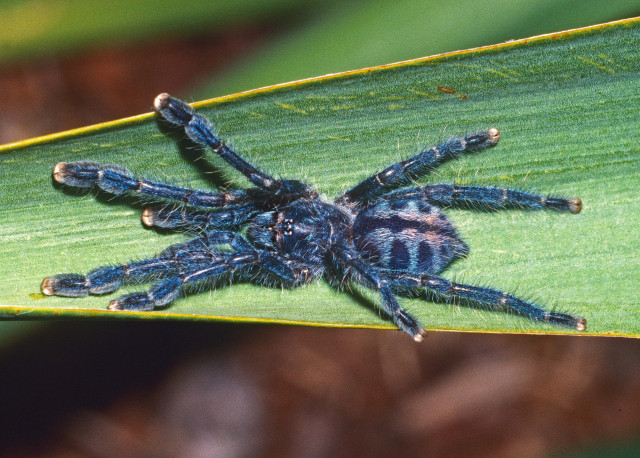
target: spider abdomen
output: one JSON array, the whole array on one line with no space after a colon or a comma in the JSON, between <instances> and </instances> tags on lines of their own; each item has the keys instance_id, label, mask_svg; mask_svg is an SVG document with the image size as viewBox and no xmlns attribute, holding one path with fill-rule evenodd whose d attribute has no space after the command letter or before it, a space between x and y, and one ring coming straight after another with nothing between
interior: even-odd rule
<instances>
[{"instance_id":1,"label":"spider abdomen","mask_svg":"<svg viewBox=\"0 0 640 458\"><path fill-rule=\"evenodd\" d=\"M438 274L454 259L468 254L468 247L459 237L449 219L435 207L422 201L410 199L401 199L390 201L382 200L364 209L357 215L353 225L352 234L355 245L368 261L380 268L404 270L422 274Z\"/></svg>"}]
</instances>

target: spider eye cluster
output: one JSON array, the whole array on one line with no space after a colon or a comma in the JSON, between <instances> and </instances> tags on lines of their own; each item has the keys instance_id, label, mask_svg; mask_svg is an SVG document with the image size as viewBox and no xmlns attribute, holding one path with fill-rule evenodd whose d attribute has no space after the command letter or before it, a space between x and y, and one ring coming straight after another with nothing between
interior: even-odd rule
<instances>
[{"instance_id":1,"label":"spider eye cluster","mask_svg":"<svg viewBox=\"0 0 640 458\"><path fill-rule=\"evenodd\" d=\"M283 222L283 234L286 236L292 236L294 227L293 224L294 223L293 219L285 219ZM274 230L276 229L271 229Z\"/></svg>"},{"instance_id":2,"label":"spider eye cluster","mask_svg":"<svg viewBox=\"0 0 640 458\"><path fill-rule=\"evenodd\" d=\"M301 238L308 234L296 221L293 217L285 215L282 211L274 211L258 215L250 226L248 232L248 237L258 246L267 249L283 252L290 252L298 246Z\"/></svg>"},{"instance_id":3,"label":"spider eye cluster","mask_svg":"<svg viewBox=\"0 0 640 458\"><path fill-rule=\"evenodd\" d=\"M274 237L278 223L278 212L272 211L259 214L255 218L250 224L247 231L247 237L256 247L269 250L274 251L278 245L276 237Z\"/></svg>"}]
</instances>

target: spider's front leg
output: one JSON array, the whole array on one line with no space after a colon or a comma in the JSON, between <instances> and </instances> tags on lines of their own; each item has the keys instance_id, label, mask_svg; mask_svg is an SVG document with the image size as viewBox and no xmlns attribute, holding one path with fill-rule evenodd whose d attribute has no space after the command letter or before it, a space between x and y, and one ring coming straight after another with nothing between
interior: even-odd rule
<instances>
[{"instance_id":1,"label":"spider's front leg","mask_svg":"<svg viewBox=\"0 0 640 458\"><path fill-rule=\"evenodd\" d=\"M235 190L221 193L202 190L190 189L134 177L126 168L118 165L101 165L97 163L85 161L67 163L61 162L54 167L53 177L56 182L72 187L81 188L90 188L95 186L112 195L134 194L140 196L167 199L206 209L219 209L216 212L190 209L184 206L167 205L147 207L142 214L142 222L148 226L206 231L236 227L246 222L258 212L258 208L268 200L268 194L260 189Z\"/></svg>"},{"instance_id":2,"label":"spider's front leg","mask_svg":"<svg viewBox=\"0 0 640 458\"><path fill-rule=\"evenodd\" d=\"M497 128L491 128L486 130L468 134L463 137L453 137L441 144L430 148L410 158L391 165L382 171L366 179L348 191L342 196L336 201L343 204L366 202L376 197L394 187L404 183L411 179L416 179L422 176L445 161L455 158L465 153L480 151L495 146L501 137Z\"/></svg>"},{"instance_id":3,"label":"spider's front leg","mask_svg":"<svg viewBox=\"0 0 640 458\"><path fill-rule=\"evenodd\" d=\"M501 291L489 288L456 283L434 275L416 275L410 272L388 270L383 275L394 288L426 288L447 299L456 297L465 299L488 306L493 309L511 311L535 321L544 322L559 326L572 328L581 331L585 331L587 326L586 319L564 313L554 312Z\"/></svg>"},{"instance_id":4,"label":"spider's front leg","mask_svg":"<svg viewBox=\"0 0 640 458\"><path fill-rule=\"evenodd\" d=\"M103 165L88 161L67 162L60 162L53 168L53 179L58 183L77 188L90 188L96 186L109 194L118 195L129 193L147 197L168 199L203 208L224 208L232 206L245 205L255 202L260 196L250 190L238 190L220 193L202 190L190 189L135 177L131 172L124 167L111 164Z\"/></svg>"},{"instance_id":5,"label":"spider's front leg","mask_svg":"<svg viewBox=\"0 0 640 458\"><path fill-rule=\"evenodd\" d=\"M296 180L278 180L259 170L241 157L220 139L214 131L212 124L207 118L200 114L196 113L192 107L184 102L165 93L156 96L154 103L155 110L168 121L184 128L186 134L197 144L210 147L214 152L244 175L254 184L272 194L284 197L288 200L293 200L299 197L313 198L317 197L317 193L306 184Z\"/></svg>"}]
</instances>

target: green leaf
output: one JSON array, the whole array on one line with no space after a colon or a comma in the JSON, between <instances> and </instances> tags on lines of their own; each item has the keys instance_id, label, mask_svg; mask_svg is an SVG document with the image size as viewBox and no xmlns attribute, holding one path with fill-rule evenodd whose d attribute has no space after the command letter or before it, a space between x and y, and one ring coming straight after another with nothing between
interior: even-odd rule
<instances>
[{"instance_id":1,"label":"green leaf","mask_svg":"<svg viewBox=\"0 0 640 458\"><path fill-rule=\"evenodd\" d=\"M221 134L250 160L272 174L305 179L328 196L334 196L383 167L449 135L491 126L499 127L503 137L497 148L444 165L420 183L453 182L510 187L582 198L585 207L580 215L513 211L490 213L455 210L446 211L472 249L469 257L456 263L443 276L470 283L489 285L586 317L592 334L638 335L640 269L637 262L640 154L637 138L640 101L640 19L617 23L268 88L197 104L199 110L215 122ZM196 187L210 187L208 166L192 166L183 157L176 137L165 135L155 116L149 114L11 145L0 148L0 242L4 258L0 270L0 314L6 317L29 318L66 316L206 320L236 320L340 326L393 327L378 315L376 295L357 287L353 293L336 291L323 282L294 290L282 290L253 285L234 285L182 298L165 310L148 313L117 313L104 310L111 296L74 299L41 296L38 288L43 277L62 272L85 272L96 266L149 257L185 236L142 229L139 204L126 200L80 195L52 185L51 169L58 161L88 160L125 165L138 174ZM429 328L494 331L566 332L509 315L406 298L401 302ZM213 180L247 186L242 177L215 157L208 160L217 171ZM140 285L117 293L139 290ZM186 155L199 155L187 148Z\"/></svg>"},{"instance_id":2,"label":"green leaf","mask_svg":"<svg viewBox=\"0 0 640 458\"><path fill-rule=\"evenodd\" d=\"M230 66L224 74L216 74L211 81L192 93L197 98L208 98L293 80L413 58L474 47L561 30L571 29L633 16L640 12L637 0L619 0L615 2L604 0L462 0L447 3L440 0L378 0L374 2L348 2L334 8L326 8L323 14L306 23L303 27L294 27L266 43L250 57Z\"/></svg>"}]
</instances>

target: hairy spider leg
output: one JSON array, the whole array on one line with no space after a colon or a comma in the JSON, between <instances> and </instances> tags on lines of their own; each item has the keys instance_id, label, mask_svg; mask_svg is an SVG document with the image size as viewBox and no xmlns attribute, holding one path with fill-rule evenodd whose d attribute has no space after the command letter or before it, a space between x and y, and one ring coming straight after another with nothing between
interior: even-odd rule
<instances>
[{"instance_id":1,"label":"hairy spider leg","mask_svg":"<svg viewBox=\"0 0 640 458\"><path fill-rule=\"evenodd\" d=\"M290 198L304 197L316 197L317 193L304 183L296 180L278 180L259 170L241 157L218 138L210 121L205 117L197 112L188 104L165 93L156 96L154 103L155 110L168 121L176 125L183 127L188 137L196 143L203 146L209 146L214 152L244 175L255 185L276 195L290 196Z\"/></svg>"},{"instance_id":2,"label":"hairy spider leg","mask_svg":"<svg viewBox=\"0 0 640 458\"><path fill-rule=\"evenodd\" d=\"M208 231L216 229L236 228L247 222L260 212L256 206L252 205L248 205L217 211L201 211L179 206L166 205L161 207L148 207L142 213L142 223L149 227L153 226L157 227L175 229L181 229L187 232L195 232Z\"/></svg>"},{"instance_id":3,"label":"hairy spider leg","mask_svg":"<svg viewBox=\"0 0 640 458\"><path fill-rule=\"evenodd\" d=\"M183 266L190 268L209 264L221 257L229 255L229 253L217 251L215 248L222 245L229 245L237 251L248 251L253 250L252 245L239 234L228 231L217 231L209 233L202 237L168 247L155 257L122 265L112 266L104 266L93 269L87 275L73 274L60 274L45 278L42 283L41 289L44 294L71 297L83 297L89 294L100 295L109 293L121 287L125 279L142 281L146 279L174 274Z\"/></svg>"},{"instance_id":4,"label":"hairy spider leg","mask_svg":"<svg viewBox=\"0 0 640 458\"><path fill-rule=\"evenodd\" d=\"M181 287L185 284L192 283L206 279L213 279L228 273L237 271L255 264L256 256L254 252L241 252L222 256L204 265L197 265L196 267L185 265L180 269L180 273L157 283L148 292L138 292L124 295L110 302L109 310L130 310L145 311L167 305L177 298Z\"/></svg>"},{"instance_id":5,"label":"hairy spider leg","mask_svg":"<svg viewBox=\"0 0 640 458\"><path fill-rule=\"evenodd\" d=\"M476 152L496 145L500 137L498 129L492 128L486 130L468 134L463 137L452 137L440 145L432 147L403 161L395 163L378 173L366 179L348 191L335 201L344 204L365 202L378 196L393 187L405 183L410 179L416 179L424 175L445 161L453 159L465 153Z\"/></svg>"},{"instance_id":6,"label":"hairy spider leg","mask_svg":"<svg viewBox=\"0 0 640 458\"><path fill-rule=\"evenodd\" d=\"M417 275L405 271L389 270L385 272L381 271L381 275L391 284L394 289L401 288L426 288L445 298L449 299L456 297L487 305L492 308L512 311L533 320L571 328L581 331L585 331L587 326L586 319L563 313L553 312L541 307L501 291L489 288L456 283L434 275Z\"/></svg>"},{"instance_id":7,"label":"hairy spider leg","mask_svg":"<svg viewBox=\"0 0 640 458\"><path fill-rule=\"evenodd\" d=\"M57 182L71 187L86 188L97 186L104 191L111 194L120 195L131 192L150 197L164 198L185 203L189 205L207 208L222 208L230 206L251 203L256 200L256 195L248 190L237 190L221 193L202 190L189 189L134 177L132 173L124 167L117 165L101 165L94 162L82 161L68 163L60 162L53 168L53 179Z\"/></svg>"},{"instance_id":8,"label":"hairy spider leg","mask_svg":"<svg viewBox=\"0 0 640 458\"><path fill-rule=\"evenodd\" d=\"M362 260L358 254L345 247L341 247L336 250L336 255L339 261L345 266L354 270L366 283L370 287L381 293L383 310L390 316L398 327L413 337L414 341L421 342L426 334L425 330L414 317L400 306L390 286L390 282L381 276L374 267Z\"/></svg>"},{"instance_id":9,"label":"hairy spider leg","mask_svg":"<svg viewBox=\"0 0 640 458\"><path fill-rule=\"evenodd\" d=\"M522 208L539 209L546 208L574 213L580 213L583 204L579 198L566 199L558 197L546 196L510 189L495 187L463 186L448 184L436 184L422 187L417 187L395 191L382 196L382 200L392 201L402 199L423 199L435 205L442 207L465 205L472 207L479 206L492 210L511 208Z\"/></svg>"},{"instance_id":10,"label":"hairy spider leg","mask_svg":"<svg viewBox=\"0 0 640 458\"><path fill-rule=\"evenodd\" d=\"M251 251L240 251L236 253L227 253L205 265L199 265L194 268L181 269L179 274L158 282L149 291L128 294L111 301L109 305L109 310L126 310L145 311L168 305L178 297L182 286L206 280L212 281L223 276L233 273L239 273L255 267L270 274L278 279L282 284L294 286L299 283L300 272L293 268L290 261L269 252L252 249Z\"/></svg>"}]
</instances>

